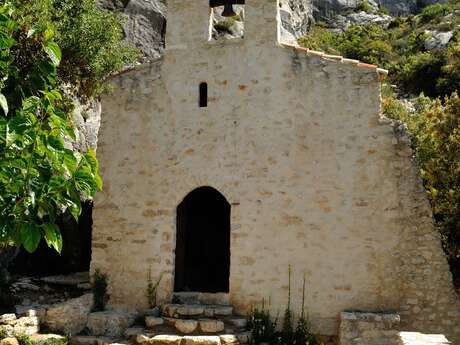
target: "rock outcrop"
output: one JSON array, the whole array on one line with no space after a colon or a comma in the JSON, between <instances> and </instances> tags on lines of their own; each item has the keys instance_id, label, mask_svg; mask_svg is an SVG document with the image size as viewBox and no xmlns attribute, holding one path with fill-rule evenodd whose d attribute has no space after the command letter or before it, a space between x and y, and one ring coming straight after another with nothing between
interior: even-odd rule
<instances>
[{"instance_id":1,"label":"rock outcrop","mask_svg":"<svg viewBox=\"0 0 460 345\"><path fill-rule=\"evenodd\" d=\"M100 0L101 6L106 9L121 12L126 18L125 22L123 26L126 39L136 47L140 49L146 60L155 59L162 55L164 48L164 41L166 26L166 5L164 0Z\"/></svg>"}]
</instances>

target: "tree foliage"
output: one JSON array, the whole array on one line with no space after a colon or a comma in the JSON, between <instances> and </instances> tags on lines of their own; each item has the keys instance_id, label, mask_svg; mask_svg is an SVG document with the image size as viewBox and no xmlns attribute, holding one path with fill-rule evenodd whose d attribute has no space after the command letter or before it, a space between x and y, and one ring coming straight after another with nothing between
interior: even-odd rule
<instances>
[{"instance_id":1,"label":"tree foliage","mask_svg":"<svg viewBox=\"0 0 460 345\"><path fill-rule=\"evenodd\" d=\"M448 96L456 90L460 89L459 45L460 37L460 16L453 16L447 20L443 20L445 16L460 9L460 0L452 0L447 4L436 4L425 7L419 16L396 17L387 29L375 23L359 25L351 25L346 31L339 33L328 30L322 23L317 24L309 34L299 40L300 44L310 49L321 50L333 54L343 55L348 58L356 59L369 63L376 64L390 71L390 81L398 85L401 90L408 94L417 95L422 92L426 95L433 97L441 97ZM454 37L450 40L448 49L432 49L428 51L425 46L425 42L429 37L428 31L450 31L455 33Z\"/></svg>"},{"instance_id":2,"label":"tree foliage","mask_svg":"<svg viewBox=\"0 0 460 345\"><path fill-rule=\"evenodd\" d=\"M28 252L33 252L43 237L49 246L60 252L62 248L62 238L55 219L61 214L69 211L76 220L81 212L81 200L91 198L103 184L98 172L98 164L94 151L76 152L71 149L71 143L75 138L72 95L92 97L102 92L104 77L121 69L125 63L132 62L135 56L134 51L121 42L122 36L118 17L98 10L93 0L12 0L0 5L0 247L10 245L23 246Z\"/></svg>"}]
</instances>

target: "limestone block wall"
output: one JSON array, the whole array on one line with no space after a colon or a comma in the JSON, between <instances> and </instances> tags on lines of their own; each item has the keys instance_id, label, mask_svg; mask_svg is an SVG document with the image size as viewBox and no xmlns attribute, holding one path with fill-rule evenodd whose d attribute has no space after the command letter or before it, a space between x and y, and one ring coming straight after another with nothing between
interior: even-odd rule
<instances>
[{"instance_id":1,"label":"limestone block wall","mask_svg":"<svg viewBox=\"0 0 460 345\"><path fill-rule=\"evenodd\" d=\"M341 315L340 330L339 335L340 345L399 345L400 341L399 332L400 316L396 314L368 313L352 312L343 312Z\"/></svg>"},{"instance_id":2,"label":"limestone block wall","mask_svg":"<svg viewBox=\"0 0 460 345\"><path fill-rule=\"evenodd\" d=\"M375 68L366 68L276 45L271 3L254 0L247 10L247 19L252 13L264 13L258 20L260 36L225 42L207 42L201 30L189 31L173 27L164 59L113 78L115 91L102 99L103 114L98 149L105 189L95 198L93 237L92 270L97 268L108 274L111 307L147 308L147 273L150 269L154 278L165 272L160 288L159 302L170 300L173 291L176 231L176 208L186 195L198 187L210 186L220 191L231 205L231 255L229 300L243 314L255 303L270 298L273 314L283 311L287 301L288 265L293 269L292 296L296 314L300 311L303 273L307 278L306 303L315 332L325 335L338 335L340 314L344 310L402 310L401 324L409 329L435 328L454 337L458 336L458 298L452 288L448 267L433 225L429 208L408 144L389 122L380 118L380 80ZM208 82L208 108L198 107L198 85ZM196 10L194 2L187 2L190 16ZM273 40L266 38L272 32Z\"/></svg>"}]
</instances>

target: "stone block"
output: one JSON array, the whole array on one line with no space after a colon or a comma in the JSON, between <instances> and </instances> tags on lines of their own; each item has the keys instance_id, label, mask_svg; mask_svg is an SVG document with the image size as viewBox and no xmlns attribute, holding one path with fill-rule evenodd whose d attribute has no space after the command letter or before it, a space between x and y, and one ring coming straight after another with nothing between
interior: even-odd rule
<instances>
[{"instance_id":1,"label":"stone block","mask_svg":"<svg viewBox=\"0 0 460 345\"><path fill-rule=\"evenodd\" d=\"M222 345L239 345L240 343L236 335L230 334L226 334L228 335L220 335L220 340Z\"/></svg>"},{"instance_id":2,"label":"stone block","mask_svg":"<svg viewBox=\"0 0 460 345\"><path fill-rule=\"evenodd\" d=\"M88 319L87 326L89 330L92 335L104 335L112 337L117 337L122 336L126 329L133 324L135 320L136 314L128 312L114 311L103 311L89 314Z\"/></svg>"},{"instance_id":3,"label":"stone block","mask_svg":"<svg viewBox=\"0 0 460 345\"><path fill-rule=\"evenodd\" d=\"M178 319L175 323L175 325L174 325L176 329L177 330L182 333L187 334L194 332L197 328L198 324L198 321L194 320L186 320Z\"/></svg>"},{"instance_id":4,"label":"stone block","mask_svg":"<svg viewBox=\"0 0 460 345\"><path fill-rule=\"evenodd\" d=\"M129 339L145 332L144 328L142 327L130 327L125 330L124 335L125 338Z\"/></svg>"},{"instance_id":5,"label":"stone block","mask_svg":"<svg viewBox=\"0 0 460 345\"><path fill-rule=\"evenodd\" d=\"M15 321L16 321L17 318L15 314L13 313L8 313L10 314L6 314L0 315L0 324L10 324Z\"/></svg>"},{"instance_id":6,"label":"stone block","mask_svg":"<svg viewBox=\"0 0 460 345\"><path fill-rule=\"evenodd\" d=\"M241 328L243 328L247 326L247 320L244 318L233 318L229 320L229 323L236 327Z\"/></svg>"},{"instance_id":7,"label":"stone block","mask_svg":"<svg viewBox=\"0 0 460 345\"><path fill-rule=\"evenodd\" d=\"M37 325L15 325L14 327L13 334L18 335L28 335L30 336L39 332L40 331L40 327Z\"/></svg>"},{"instance_id":8,"label":"stone block","mask_svg":"<svg viewBox=\"0 0 460 345\"><path fill-rule=\"evenodd\" d=\"M233 311L233 308L230 306L216 306L212 309L214 310L214 315L223 316L228 316L232 315Z\"/></svg>"},{"instance_id":9,"label":"stone block","mask_svg":"<svg viewBox=\"0 0 460 345\"><path fill-rule=\"evenodd\" d=\"M225 326L223 321L212 319L201 319L203 320L199 320L199 326L201 330L205 333L216 333L221 332L223 331Z\"/></svg>"},{"instance_id":10,"label":"stone block","mask_svg":"<svg viewBox=\"0 0 460 345\"><path fill-rule=\"evenodd\" d=\"M248 344L250 342L251 338L251 332L244 332L237 334L237 338L241 344Z\"/></svg>"},{"instance_id":11,"label":"stone block","mask_svg":"<svg viewBox=\"0 0 460 345\"><path fill-rule=\"evenodd\" d=\"M221 345L220 339L219 336L186 336L182 339L184 340L184 345Z\"/></svg>"},{"instance_id":12,"label":"stone block","mask_svg":"<svg viewBox=\"0 0 460 345\"><path fill-rule=\"evenodd\" d=\"M147 309L143 314L146 316L159 317L160 315L160 308L158 307L154 307L156 308Z\"/></svg>"},{"instance_id":13,"label":"stone block","mask_svg":"<svg viewBox=\"0 0 460 345\"><path fill-rule=\"evenodd\" d=\"M158 335L148 340L147 344L152 345L181 345L182 338L181 336L169 335Z\"/></svg>"},{"instance_id":14,"label":"stone block","mask_svg":"<svg viewBox=\"0 0 460 345\"><path fill-rule=\"evenodd\" d=\"M83 296L69 300L65 302L53 305L46 311L45 320L45 325L52 331L65 334L77 334L83 330L86 326L89 314L93 306L93 294L85 294Z\"/></svg>"},{"instance_id":15,"label":"stone block","mask_svg":"<svg viewBox=\"0 0 460 345\"><path fill-rule=\"evenodd\" d=\"M41 342L46 341L50 339L61 339L61 340L66 338L65 336L56 334L33 334L31 337L32 340L37 342Z\"/></svg>"},{"instance_id":16,"label":"stone block","mask_svg":"<svg viewBox=\"0 0 460 345\"><path fill-rule=\"evenodd\" d=\"M14 337L8 337L1 340L0 341L0 345L19 345L19 344L18 340Z\"/></svg>"},{"instance_id":17,"label":"stone block","mask_svg":"<svg viewBox=\"0 0 460 345\"><path fill-rule=\"evenodd\" d=\"M180 316L198 316L203 314L204 312L204 307L200 305L185 305L178 308L177 309L177 314Z\"/></svg>"},{"instance_id":18,"label":"stone block","mask_svg":"<svg viewBox=\"0 0 460 345\"><path fill-rule=\"evenodd\" d=\"M148 328L152 328L156 326L158 326L164 324L164 322L163 318L159 317L147 316L145 319L145 323Z\"/></svg>"},{"instance_id":19,"label":"stone block","mask_svg":"<svg viewBox=\"0 0 460 345\"><path fill-rule=\"evenodd\" d=\"M100 340L101 339L95 336L74 336L70 338L69 343L71 345L98 345L98 343Z\"/></svg>"}]
</instances>

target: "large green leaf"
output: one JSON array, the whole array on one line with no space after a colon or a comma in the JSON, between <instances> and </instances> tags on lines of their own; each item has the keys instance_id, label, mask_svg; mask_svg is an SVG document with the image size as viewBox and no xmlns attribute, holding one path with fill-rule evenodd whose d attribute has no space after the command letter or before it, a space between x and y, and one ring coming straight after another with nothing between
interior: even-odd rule
<instances>
[{"instance_id":1,"label":"large green leaf","mask_svg":"<svg viewBox=\"0 0 460 345\"><path fill-rule=\"evenodd\" d=\"M5 96L1 93L0 94L0 105L2 109L6 116L8 113L8 104Z\"/></svg>"},{"instance_id":2,"label":"large green leaf","mask_svg":"<svg viewBox=\"0 0 460 345\"><path fill-rule=\"evenodd\" d=\"M52 41L47 41L44 47L45 51L48 55L54 65L57 66L59 65L62 57L62 55L61 51L59 47L56 43Z\"/></svg>"},{"instance_id":3,"label":"large green leaf","mask_svg":"<svg viewBox=\"0 0 460 345\"><path fill-rule=\"evenodd\" d=\"M41 234L40 229L36 224L28 223L23 223L21 227L21 234L20 234L23 247L30 253L32 253L36 250L41 239Z\"/></svg>"},{"instance_id":4,"label":"large green leaf","mask_svg":"<svg viewBox=\"0 0 460 345\"><path fill-rule=\"evenodd\" d=\"M55 224L47 223L43 225L44 233L45 240L49 247L53 247L58 253L61 253L62 249L62 243L63 245L61 233L58 226Z\"/></svg>"}]
</instances>

